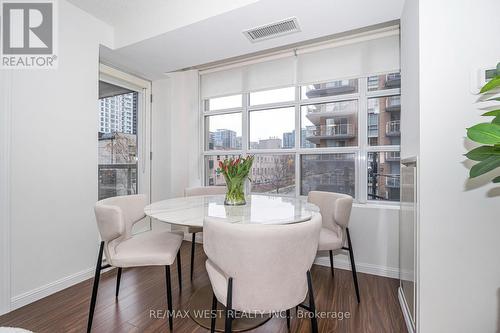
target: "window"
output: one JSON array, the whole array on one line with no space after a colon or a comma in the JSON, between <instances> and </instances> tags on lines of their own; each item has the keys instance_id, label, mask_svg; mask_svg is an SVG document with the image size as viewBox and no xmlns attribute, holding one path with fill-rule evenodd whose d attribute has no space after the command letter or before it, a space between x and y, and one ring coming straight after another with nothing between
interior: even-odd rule
<instances>
[{"instance_id":1,"label":"window","mask_svg":"<svg viewBox=\"0 0 500 333\"><path fill-rule=\"evenodd\" d=\"M98 138L98 163L98 196L99 200L110 197L120 195L138 194L138 180L137 167L138 163L137 148L138 141L137 132L137 126L127 126L121 119L126 115L130 115L131 118L137 119L138 115L138 92L129 92L129 93L100 98L99 113L101 119L111 117L111 126L108 121L100 123ZM126 104L123 101L127 99L134 102ZM111 104L111 108L105 108L104 104Z\"/></svg>"},{"instance_id":2,"label":"window","mask_svg":"<svg viewBox=\"0 0 500 333\"><path fill-rule=\"evenodd\" d=\"M283 144L283 141L288 140L287 135L294 132L295 126L295 110L292 106L287 108L282 108L252 111L249 113L250 125L250 140L249 145L250 149L275 149L290 148L290 143Z\"/></svg>"},{"instance_id":3,"label":"window","mask_svg":"<svg viewBox=\"0 0 500 333\"><path fill-rule=\"evenodd\" d=\"M235 155L214 155L210 156L205 156L205 182L208 186L225 185L225 180L222 174L218 174L216 171L218 167L218 161L228 158L235 157Z\"/></svg>"},{"instance_id":4,"label":"window","mask_svg":"<svg viewBox=\"0 0 500 333\"><path fill-rule=\"evenodd\" d=\"M401 80L400 73L390 73L385 75L371 76L367 77L368 85L368 91L373 91L400 88Z\"/></svg>"},{"instance_id":5,"label":"window","mask_svg":"<svg viewBox=\"0 0 500 333\"><path fill-rule=\"evenodd\" d=\"M367 187L368 199L373 200L380 200L399 201L400 195L400 155L399 151L384 151L382 152L369 152L367 157L368 167L368 172Z\"/></svg>"},{"instance_id":6,"label":"window","mask_svg":"<svg viewBox=\"0 0 500 333\"><path fill-rule=\"evenodd\" d=\"M368 145L373 146L400 145L400 95L388 96L372 98L368 98Z\"/></svg>"},{"instance_id":7,"label":"window","mask_svg":"<svg viewBox=\"0 0 500 333\"><path fill-rule=\"evenodd\" d=\"M358 132L357 127L358 123L357 116L358 104L357 100L344 101L329 103L305 105L301 107L301 148L308 148L337 147L354 146L358 146Z\"/></svg>"},{"instance_id":8,"label":"window","mask_svg":"<svg viewBox=\"0 0 500 333\"><path fill-rule=\"evenodd\" d=\"M241 113L229 113L220 115L206 116L205 119L205 124L206 132L205 134L206 150L233 150L242 148L242 136L241 132L242 128L242 120Z\"/></svg>"},{"instance_id":9,"label":"window","mask_svg":"<svg viewBox=\"0 0 500 333\"><path fill-rule=\"evenodd\" d=\"M250 105L257 105L275 103L290 101L293 101L295 98L295 87L288 87L284 88L254 92L250 93Z\"/></svg>"},{"instance_id":10,"label":"window","mask_svg":"<svg viewBox=\"0 0 500 333\"><path fill-rule=\"evenodd\" d=\"M331 81L310 85L253 92L238 95L238 101L242 101L241 107L234 109L235 104L228 103L225 109L213 110L207 108L204 115L205 123L205 185L224 185L224 178L216 173L218 159L230 156L254 154L255 158L251 173L252 192L282 195L307 195L311 190L328 191L348 194L360 201L399 201L399 167L400 123L401 111L399 89L400 73L390 73L385 75L369 76L363 78ZM232 150L234 155L220 155L210 151ZM205 105L212 104L211 100L205 100ZM359 172L361 167L366 168L366 172ZM367 125L360 129L359 124Z\"/></svg>"},{"instance_id":11,"label":"window","mask_svg":"<svg viewBox=\"0 0 500 333\"><path fill-rule=\"evenodd\" d=\"M251 177L252 181L252 192L257 193L266 193L295 196L295 154L286 154L266 155L256 154L252 168L252 173Z\"/></svg>"},{"instance_id":12,"label":"window","mask_svg":"<svg viewBox=\"0 0 500 333\"><path fill-rule=\"evenodd\" d=\"M200 91L203 113L200 117L204 125L204 177L206 185L221 185L224 181L216 172L216 161L226 156L255 155L254 163L250 174L253 192L280 195L305 195L314 190L351 194L358 202L399 200L400 121L401 117L399 58L399 31L396 27L381 34L375 33L362 41L326 44L321 47L299 47L293 55L285 53L281 56L224 67L206 69L200 73Z\"/></svg>"},{"instance_id":13,"label":"window","mask_svg":"<svg viewBox=\"0 0 500 333\"><path fill-rule=\"evenodd\" d=\"M350 80L340 80L322 83L313 84L301 86L301 99L308 99L322 97L329 97L339 95L357 93L358 91L358 79L352 79Z\"/></svg>"},{"instance_id":14,"label":"window","mask_svg":"<svg viewBox=\"0 0 500 333\"><path fill-rule=\"evenodd\" d=\"M226 96L224 97L212 98L205 100L205 110L210 111L225 109L238 108L242 107L242 96L243 95L239 94L238 95Z\"/></svg>"},{"instance_id":15,"label":"window","mask_svg":"<svg viewBox=\"0 0 500 333\"><path fill-rule=\"evenodd\" d=\"M306 195L310 191L326 191L330 192L345 193L355 197L355 159L356 155L352 153L346 154L309 154L301 155L301 195Z\"/></svg>"}]
</instances>

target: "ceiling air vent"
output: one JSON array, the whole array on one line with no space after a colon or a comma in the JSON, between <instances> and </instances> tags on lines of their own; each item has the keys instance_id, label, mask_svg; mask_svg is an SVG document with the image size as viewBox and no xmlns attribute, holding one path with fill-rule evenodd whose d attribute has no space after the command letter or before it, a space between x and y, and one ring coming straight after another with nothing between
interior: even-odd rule
<instances>
[{"instance_id":1,"label":"ceiling air vent","mask_svg":"<svg viewBox=\"0 0 500 333\"><path fill-rule=\"evenodd\" d=\"M243 31L243 32L248 38L251 42L255 42L263 40L277 37L292 33L299 32L300 30L296 17L292 17L280 21L250 29Z\"/></svg>"}]
</instances>

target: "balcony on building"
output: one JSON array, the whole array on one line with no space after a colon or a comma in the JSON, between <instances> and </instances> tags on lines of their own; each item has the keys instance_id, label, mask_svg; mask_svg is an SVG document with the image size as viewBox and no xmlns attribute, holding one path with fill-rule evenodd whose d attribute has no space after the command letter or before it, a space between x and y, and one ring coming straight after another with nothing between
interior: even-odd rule
<instances>
[{"instance_id":1,"label":"balcony on building","mask_svg":"<svg viewBox=\"0 0 500 333\"><path fill-rule=\"evenodd\" d=\"M385 160L388 162L396 162L400 161L400 152L398 151L390 151L385 153Z\"/></svg>"},{"instance_id":2,"label":"balcony on building","mask_svg":"<svg viewBox=\"0 0 500 333\"><path fill-rule=\"evenodd\" d=\"M355 80L338 80L340 81L335 81L327 83L319 84L314 84L314 89L307 91L306 96L309 98L315 98L331 96L347 94L354 93L357 91L357 85Z\"/></svg>"},{"instance_id":3,"label":"balcony on building","mask_svg":"<svg viewBox=\"0 0 500 333\"><path fill-rule=\"evenodd\" d=\"M401 110L401 104L400 97L399 95L397 96L393 96L387 97L386 102L385 112L400 112Z\"/></svg>"},{"instance_id":4,"label":"balcony on building","mask_svg":"<svg viewBox=\"0 0 500 333\"><path fill-rule=\"evenodd\" d=\"M386 174L385 186L388 188L400 188L400 175L398 174L388 174L387 176Z\"/></svg>"},{"instance_id":5,"label":"balcony on building","mask_svg":"<svg viewBox=\"0 0 500 333\"><path fill-rule=\"evenodd\" d=\"M351 139L356 137L356 132L353 124L349 123L344 124L325 125L313 126L306 126L306 139L309 141L317 144L322 140L328 139L332 140L340 140Z\"/></svg>"},{"instance_id":6,"label":"balcony on building","mask_svg":"<svg viewBox=\"0 0 500 333\"><path fill-rule=\"evenodd\" d=\"M396 120L394 121L390 121L386 123L386 136L399 136L401 135L400 126L400 120Z\"/></svg>"},{"instance_id":7,"label":"balcony on building","mask_svg":"<svg viewBox=\"0 0 500 333\"><path fill-rule=\"evenodd\" d=\"M401 84L401 78L400 73L390 73L392 74L388 74L387 77L385 84L384 84L386 89L391 89L400 88Z\"/></svg>"}]
</instances>

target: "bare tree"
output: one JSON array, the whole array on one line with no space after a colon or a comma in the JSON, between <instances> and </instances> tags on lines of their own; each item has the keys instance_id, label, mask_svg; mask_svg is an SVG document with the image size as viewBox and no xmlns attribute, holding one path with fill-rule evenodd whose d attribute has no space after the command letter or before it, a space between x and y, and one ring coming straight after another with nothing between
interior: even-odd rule
<instances>
[{"instance_id":1,"label":"bare tree","mask_svg":"<svg viewBox=\"0 0 500 333\"><path fill-rule=\"evenodd\" d=\"M284 155L279 155L274 158L274 165L272 171L271 177L270 178L270 182L278 195L280 189L288 185L290 176L290 171L293 166L293 160L288 158L288 156Z\"/></svg>"},{"instance_id":2,"label":"bare tree","mask_svg":"<svg viewBox=\"0 0 500 333\"><path fill-rule=\"evenodd\" d=\"M131 163L135 162L136 152L136 143L134 139L123 133L114 133L113 138L106 144L106 148L111 154L112 163Z\"/></svg>"}]
</instances>

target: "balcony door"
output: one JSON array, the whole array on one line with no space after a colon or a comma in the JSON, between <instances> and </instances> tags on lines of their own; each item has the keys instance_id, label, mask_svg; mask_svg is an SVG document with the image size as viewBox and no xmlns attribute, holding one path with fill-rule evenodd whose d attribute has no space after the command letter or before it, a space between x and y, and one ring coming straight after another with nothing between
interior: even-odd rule
<instances>
[{"instance_id":1,"label":"balcony door","mask_svg":"<svg viewBox=\"0 0 500 333\"><path fill-rule=\"evenodd\" d=\"M99 97L97 110L98 114L98 200L116 196L139 194L146 194L149 202L150 194L150 110L150 82L102 65L99 80ZM137 232L150 229L151 222L147 220L134 227Z\"/></svg>"}]
</instances>

